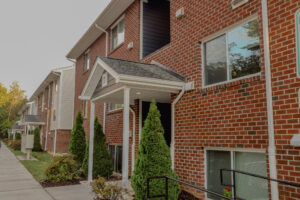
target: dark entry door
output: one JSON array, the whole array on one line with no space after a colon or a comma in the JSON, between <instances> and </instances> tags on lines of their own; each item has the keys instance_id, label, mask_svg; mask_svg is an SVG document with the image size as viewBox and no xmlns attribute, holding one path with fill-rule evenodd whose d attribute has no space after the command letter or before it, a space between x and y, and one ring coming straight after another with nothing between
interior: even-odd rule
<instances>
[{"instance_id":1,"label":"dark entry door","mask_svg":"<svg viewBox=\"0 0 300 200\"><path fill-rule=\"evenodd\" d=\"M164 135L167 145L170 146L171 140L171 104L167 103L157 103L157 106L159 110L161 115L161 119L162 125L164 129L165 133ZM142 102L142 124L144 127L144 122L148 114L150 106L150 102Z\"/></svg>"}]
</instances>

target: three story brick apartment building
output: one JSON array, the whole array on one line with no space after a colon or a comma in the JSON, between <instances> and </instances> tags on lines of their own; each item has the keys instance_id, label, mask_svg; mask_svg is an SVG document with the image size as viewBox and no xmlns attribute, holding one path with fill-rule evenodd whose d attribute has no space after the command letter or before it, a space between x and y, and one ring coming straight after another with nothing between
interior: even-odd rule
<instances>
[{"instance_id":1,"label":"three story brick apartment building","mask_svg":"<svg viewBox=\"0 0 300 200\"><path fill-rule=\"evenodd\" d=\"M26 106L19 112L24 116L24 120L27 116L29 123L34 125L36 120L44 123L36 125L40 126L41 132L41 142L43 150L53 153L63 153L68 152L68 148L73 121L74 98L75 76L75 67L65 67L63 68L58 68L51 71L29 99L31 103ZM31 116L27 114L31 112Z\"/></svg>"},{"instance_id":2,"label":"three story brick apartment building","mask_svg":"<svg viewBox=\"0 0 300 200\"><path fill-rule=\"evenodd\" d=\"M171 149L173 166L180 179L223 194L223 187L220 183L219 170L225 168L240 170L293 182L300 183L300 151L299 136L300 122L299 95L300 81L299 77L300 58L297 64L297 47L300 47L299 21L300 0L217 0L213 1L177 0L113 0L66 56L76 61L74 117L79 110L83 111L85 118L85 130L93 141L93 120L96 115L103 125L116 172L121 172L125 184L133 169L143 122L147 114L150 100L155 99L161 112L166 140ZM238 197L245 199L300 199L300 189L261 180L251 177L240 175L236 177ZM184 188L198 197L211 199L215 197ZM226 182L230 183L233 177L229 173L224 177Z\"/></svg>"}]
</instances>

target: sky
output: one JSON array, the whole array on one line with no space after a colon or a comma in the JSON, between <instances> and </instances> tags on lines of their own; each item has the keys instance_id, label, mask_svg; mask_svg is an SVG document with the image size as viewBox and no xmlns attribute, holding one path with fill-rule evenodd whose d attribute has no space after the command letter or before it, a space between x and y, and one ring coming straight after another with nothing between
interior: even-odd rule
<instances>
[{"instance_id":1,"label":"sky","mask_svg":"<svg viewBox=\"0 0 300 200\"><path fill-rule=\"evenodd\" d=\"M66 55L108 4L111 0L0 0L0 82L7 87L14 81L18 81L22 89L26 90L26 96L29 98L45 78L52 69L60 67L70 66L73 64L65 58Z\"/></svg>"}]
</instances>

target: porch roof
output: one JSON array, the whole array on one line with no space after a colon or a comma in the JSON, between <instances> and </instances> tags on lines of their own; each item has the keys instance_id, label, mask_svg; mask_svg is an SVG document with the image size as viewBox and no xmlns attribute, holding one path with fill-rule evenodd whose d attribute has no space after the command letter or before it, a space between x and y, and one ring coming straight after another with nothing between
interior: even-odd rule
<instances>
[{"instance_id":1,"label":"porch roof","mask_svg":"<svg viewBox=\"0 0 300 200\"><path fill-rule=\"evenodd\" d=\"M22 120L22 124L25 125L44 125L45 123L40 115L24 115L24 119Z\"/></svg>"},{"instance_id":2,"label":"porch roof","mask_svg":"<svg viewBox=\"0 0 300 200\"><path fill-rule=\"evenodd\" d=\"M14 124L13 123L12 130L18 131L19 130L23 130L24 128L24 126L19 125L18 122Z\"/></svg>"},{"instance_id":3,"label":"porch roof","mask_svg":"<svg viewBox=\"0 0 300 200\"><path fill-rule=\"evenodd\" d=\"M165 102L170 100L170 93L177 93L182 89L185 84L185 78L181 75L167 67L157 64L150 64L123 60L105 57L98 57L93 67L93 69L79 98L83 100L94 100L108 102L116 103L121 102L122 94L122 89L126 87L132 88L132 100L135 98L139 99L143 98L148 100L160 98ZM107 72L113 80L106 86L102 87L102 82L101 77L104 72ZM110 95L110 99L106 97Z\"/></svg>"}]
</instances>

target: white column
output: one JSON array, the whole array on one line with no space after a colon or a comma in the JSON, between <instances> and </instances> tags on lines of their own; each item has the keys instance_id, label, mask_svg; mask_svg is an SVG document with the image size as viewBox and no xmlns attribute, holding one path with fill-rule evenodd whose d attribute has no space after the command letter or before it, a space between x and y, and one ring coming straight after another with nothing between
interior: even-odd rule
<instances>
[{"instance_id":1,"label":"white column","mask_svg":"<svg viewBox=\"0 0 300 200\"><path fill-rule=\"evenodd\" d=\"M90 127L89 144L89 152L88 169L88 181L92 181L93 179L92 175L93 173L93 159L94 141L94 129L95 111L95 106L94 102L91 101L90 116Z\"/></svg>"},{"instance_id":2,"label":"white column","mask_svg":"<svg viewBox=\"0 0 300 200\"><path fill-rule=\"evenodd\" d=\"M130 108L130 88L125 88L124 91L124 96L123 103L124 101L123 116L123 144L122 167L122 180L123 186L127 186L128 184L128 172L129 168L128 164L129 158L129 128Z\"/></svg>"}]
</instances>

